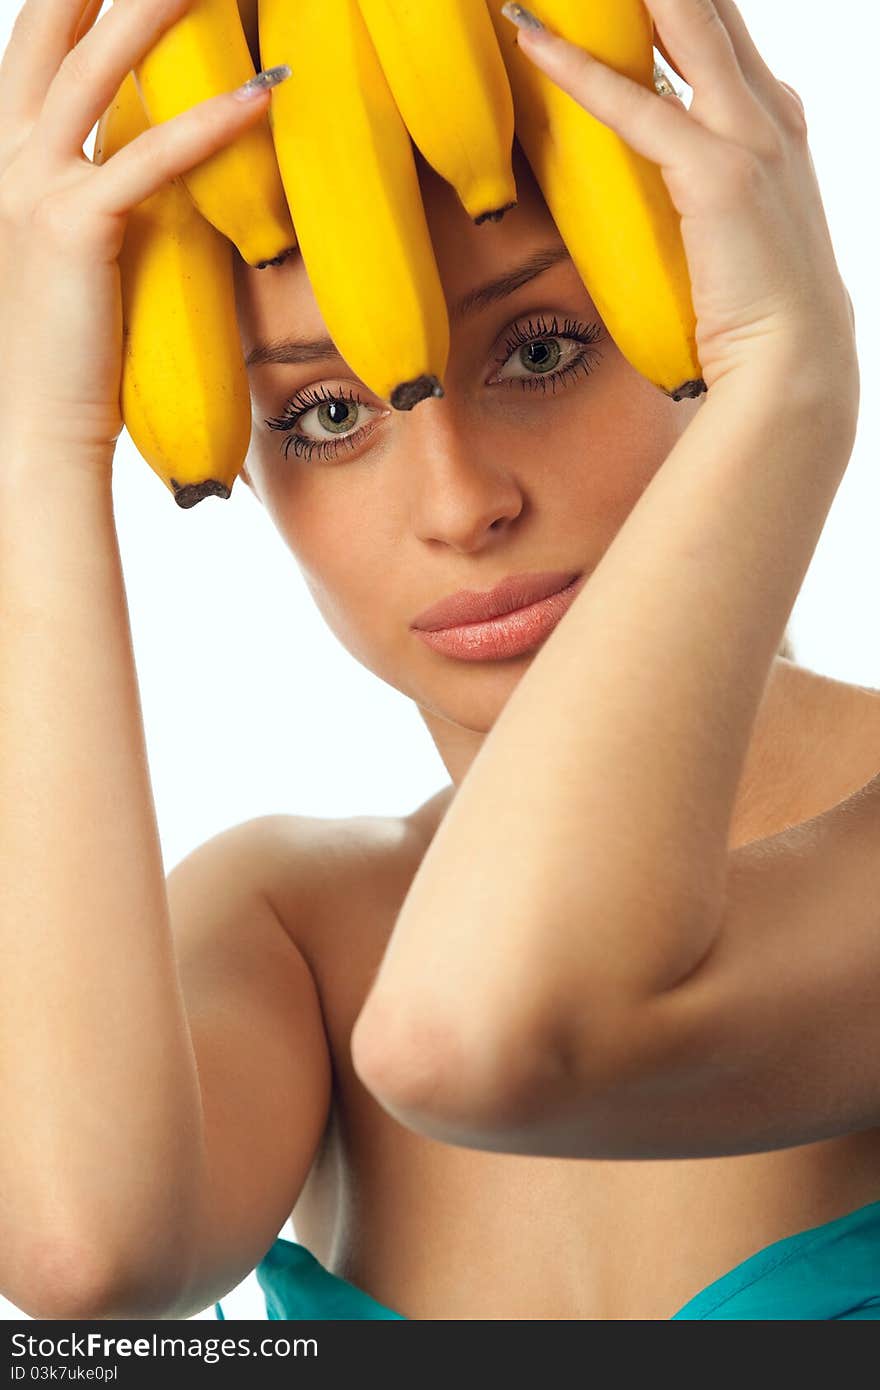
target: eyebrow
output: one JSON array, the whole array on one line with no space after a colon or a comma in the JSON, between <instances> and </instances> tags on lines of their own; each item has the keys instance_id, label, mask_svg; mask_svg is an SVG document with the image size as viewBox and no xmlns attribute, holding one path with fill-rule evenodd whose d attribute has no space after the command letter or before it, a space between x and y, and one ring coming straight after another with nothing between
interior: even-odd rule
<instances>
[{"instance_id":1,"label":"eyebrow","mask_svg":"<svg viewBox=\"0 0 880 1390\"><path fill-rule=\"evenodd\" d=\"M452 307L451 318L462 318L499 302L564 260L570 260L570 254L564 246L558 245L535 252L520 264L483 285L468 292ZM304 365L341 357L330 336L316 339L289 337L259 343L253 346L245 358L246 369L264 365Z\"/></svg>"}]
</instances>

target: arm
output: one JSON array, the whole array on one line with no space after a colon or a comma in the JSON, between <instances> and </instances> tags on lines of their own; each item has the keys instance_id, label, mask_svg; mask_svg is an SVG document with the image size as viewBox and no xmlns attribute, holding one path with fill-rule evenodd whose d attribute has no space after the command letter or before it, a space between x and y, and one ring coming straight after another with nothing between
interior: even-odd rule
<instances>
[{"instance_id":1,"label":"arm","mask_svg":"<svg viewBox=\"0 0 880 1390\"><path fill-rule=\"evenodd\" d=\"M3 1194L0 1288L13 1301L31 1287L36 1270L56 1289L67 1287L72 1306L94 1307L122 1272L147 1288L186 1262L193 1213L203 1180L203 1129L197 1071L172 944L163 866L143 733L122 572L112 509L110 459L58 457L6 420L0 463L0 881L3 885L0 954L0 1053L2 1057L0 1187Z\"/></svg>"},{"instance_id":2,"label":"arm","mask_svg":"<svg viewBox=\"0 0 880 1390\"><path fill-rule=\"evenodd\" d=\"M190 1256L191 1277L177 1299L167 1298L163 1318L190 1318L241 1283L264 1255L294 1209L317 1152L331 1106L332 1069L319 992L309 963L295 940L315 900L326 891L327 861L306 817L266 816L227 828L191 852L168 876L167 885L176 955L198 1067L204 1120L207 1175ZM118 1316L143 1316L143 1289L110 1291ZM334 850L339 848L337 826L331 823Z\"/></svg>"},{"instance_id":3,"label":"arm","mask_svg":"<svg viewBox=\"0 0 880 1390\"><path fill-rule=\"evenodd\" d=\"M852 449L858 413L858 367L851 306L839 275L809 153L803 108L767 69L734 5L658 0L666 42L696 93L689 112L676 97L662 97L549 31L520 33L520 46L547 75L644 157L658 163L679 214L691 275L700 359L710 395L639 500L589 580L520 681L467 772L412 884L351 1043L363 1077L400 1119L456 1142L491 1142L510 1116L547 1098L555 1076L572 1074L570 1103L587 1115L615 1078L631 1077L647 1055L648 1019L710 960L723 933L733 806L769 668ZM528 1142L537 1146L558 1117L534 1118Z\"/></svg>"},{"instance_id":4,"label":"arm","mask_svg":"<svg viewBox=\"0 0 880 1390\"><path fill-rule=\"evenodd\" d=\"M558 1065L574 1069L565 1103L583 1111L610 1079L645 1054L642 1021L655 1016L654 1003L680 988L722 942L729 867L728 836L735 796L768 671L852 448L854 420L806 377L794 357L756 368L754 381L715 389L654 478L596 569L507 702L440 824L414 879L357 1029L358 1057L375 1091L398 1117L449 1141L495 1145L500 1111L542 1093ZM849 989L861 979L864 962L853 958ZM841 911L827 900L829 933ZM523 1141L541 1153L542 1133ZM412 1112L399 1104L403 1096L418 1099Z\"/></svg>"},{"instance_id":5,"label":"arm","mask_svg":"<svg viewBox=\"0 0 880 1390\"><path fill-rule=\"evenodd\" d=\"M524 1041L508 1019L506 1046L493 1052L493 1067L474 1072L476 1049L448 1026L444 1035L416 1028L405 1045L431 1062L422 1068L380 1066L368 1073L381 1103L398 1121L444 1142L503 1152L582 1158L649 1159L694 1158L764 1151L880 1128L880 774L844 802L802 824L730 852L725 904L713 951L680 986L656 996L602 1037L584 1007L581 1037L572 1034L565 1050L533 1047L520 1069Z\"/></svg>"},{"instance_id":6,"label":"arm","mask_svg":"<svg viewBox=\"0 0 880 1390\"><path fill-rule=\"evenodd\" d=\"M0 809L0 880L3 884L0 953L0 1128L7 1139L0 1149L0 1292L36 1318L187 1318L221 1298L253 1269L292 1211L316 1151L330 1103L331 1071L320 1003L311 971L268 896L277 886L293 919L320 888L323 858L310 842L300 855L285 818L265 818L226 829L185 857L164 879L111 499L110 461L42 468L43 453L14 441L8 430L0 488Z\"/></svg>"},{"instance_id":7,"label":"arm","mask_svg":"<svg viewBox=\"0 0 880 1390\"><path fill-rule=\"evenodd\" d=\"M101 19L92 3L75 26L63 6L26 3L0 61L0 615L0 1123L0 1289L26 1309L91 1316L124 1306L145 1317L168 1306L192 1274L201 1205L209 1180L198 1070L173 943L112 504L111 457L121 429L124 310L118 262L130 211L264 117L267 108L223 92L137 135L98 167L82 153L97 116L175 15L115 4Z\"/></svg>"}]
</instances>

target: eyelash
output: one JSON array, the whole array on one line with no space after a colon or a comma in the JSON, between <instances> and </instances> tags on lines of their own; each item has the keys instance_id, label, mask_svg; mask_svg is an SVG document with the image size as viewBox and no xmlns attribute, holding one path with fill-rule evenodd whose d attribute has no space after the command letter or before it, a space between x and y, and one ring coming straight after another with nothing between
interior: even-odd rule
<instances>
[{"instance_id":1,"label":"eyelash","mask_svg":"<svg viewBox=\"0 0 880 1390\"><path fill-rule=\"evenodd\" d=\"M580 371L589 376L594 371L590 350L604 335L600 324L584 324L572 319L559 320L555 315L549 323L542 317L528 320L527 328L517 324L510 331L504 345L505 355L497 360L500 371L518 349L546 338L559 338L583 344L583 352L559 370L506 379L503 384L519 384L525 390L541 389L545 394L550 389L556 394L557 387L574 379ZM323 441L310 439L296 432L296 425L310 410L327 402L346 401L357 405L363 403L354 391L330 390L322 386L306 388L288 401L281 416L265 421L268 428L288 433L282 453L286 459L292 446L295 456L310 460L317 457L323 460L336 457L342 447L357 448L363 427L349 435Z\"/></svg>"}]
</instances>

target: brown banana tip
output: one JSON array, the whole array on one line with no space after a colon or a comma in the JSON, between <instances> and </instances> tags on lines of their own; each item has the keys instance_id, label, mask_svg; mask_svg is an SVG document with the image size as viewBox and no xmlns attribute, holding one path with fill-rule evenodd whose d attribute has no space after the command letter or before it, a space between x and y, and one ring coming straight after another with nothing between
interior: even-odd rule
<instances>
[{"instance_id":1,"label":"brown banana tip","mask_svg":"<svg viewBox=\"0 0 880 1390\"><path fill-rule=\"evenodd\" d=\"M224 499L230 498L231 490L228 486L219 480L211 479L192 484L182 485L172 478L171 485L174 491L174 499L181 508L190 508L208 496L215 495Z\"/></svg>"},{"instance_id":2,"label":"brown banana tip","mask_svg":"<svg viewBox=\"0 0 880 1390\"><path fill-rule=\"evenodd\" d=\"M298 248L296 244L287 248L274 258L256 263L254 268L261 269L280 265L296 252Z\"/></svg>"},{"instance_id":3,"label":"brown banana tip","mask_svg":"<svg viewBox=\"0 0 880 1390\"><path fill-rule=\"evenodd\" d=\"M431 397L443 397L445 393L442 385L437 377L430 375L424 375L411 381L398 385L391 394L391 405L395 410L404 411L412 410L419 402Z\"/></svg>"},{"instance_id":4,"label":"brown banana tip","mask_svg":"<svg viewBox=\"0 0 880 1390\"><path fill-rule=\"evenodd\" d=\"M479 215L473 219L475 225L480 226L487 222L491 222L496 223L501 221L508 212L514 210L517 206L517 202L514 201L498 209L492 210Z\"/></svg>"},{"instance_id":5,"label":"brown banana tip","mask_svg":"<svg viewBox=\"0 0 880 1390\"><path fill-rule=\"evenodd\" d=\"M696 398L709 391L704 379L700 378L688 381L674 391L667 391L666 394L676 401Z\"/></svg>"}]
</instances>

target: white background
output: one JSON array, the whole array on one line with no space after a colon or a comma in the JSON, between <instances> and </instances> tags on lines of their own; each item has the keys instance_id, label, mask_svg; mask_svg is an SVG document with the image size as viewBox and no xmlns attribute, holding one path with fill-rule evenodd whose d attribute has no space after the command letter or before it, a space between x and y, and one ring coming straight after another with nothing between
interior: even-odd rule
<instances>
[{"instance_id":1,"label":"white background","mask_svg":"<svg viewBox=\"0 0 880 1390\"><path fill-rule=\"evenodd\" d=\"M212 498L183 511L123 433L116 454L113 487L152 776L166 872L196 846L227 826L270 812L331 816L408 812L449 780L412 703L359 666L323 624L293 560L259 504L239 479L228 502ZM841 270L856 307L862 376L862 412L855 450L792 616L791 629L800 663L849 682L880 687L880 638L875 610L880 588L880 469L880 288L875 266L877 226L871 214L878 128L876 96L880 8L863 0L837 0L832 11L818 0L740 0L740 9L772 71L797 89L806 103L812 151ZM262 1294L253 1275L222 1300L227 1318L265 1318ZM0 50L6 46L18 6L8 6L0 17ZM0 1296L0 1319L25 1316Z\"/></svg>"}]
</instances>

